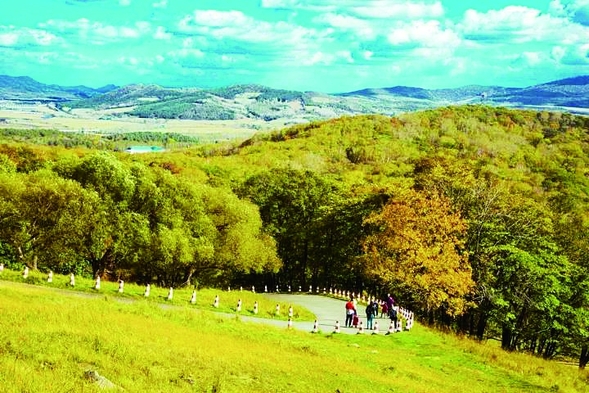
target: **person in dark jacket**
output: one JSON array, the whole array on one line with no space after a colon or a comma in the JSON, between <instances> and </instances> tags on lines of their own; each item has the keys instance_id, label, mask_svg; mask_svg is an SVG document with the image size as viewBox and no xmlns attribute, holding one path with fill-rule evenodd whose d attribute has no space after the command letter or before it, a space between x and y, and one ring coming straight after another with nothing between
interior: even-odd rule
<instances>
[{"instance_id":1,"label":"person in dark jacket","mask_svg":"<svg viewBox=\"0 0 589 393\"><path fill-rule=\"evenodd\" d=\"M374 302L371 301L367 306L366 309L367 324L366 327L367 329L372 330L373 328L373 322L375 314L375 311Z\"/></svg>"}]
</instances>

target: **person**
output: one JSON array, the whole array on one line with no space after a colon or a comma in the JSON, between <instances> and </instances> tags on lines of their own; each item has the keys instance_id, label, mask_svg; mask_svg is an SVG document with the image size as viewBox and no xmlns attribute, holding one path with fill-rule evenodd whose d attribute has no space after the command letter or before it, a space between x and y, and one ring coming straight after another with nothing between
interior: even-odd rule
<instances>
[{"instance_id":1,"label":"person","mask_svg":"<svg viewBox=\"0 0 589 393\"><path fill-rule=\"evenodd\" d=\"M383 318L384 316L388 316L388 306L386 302L382 302L381 307L381 314L380 318Z\"/></svg>"},{"instance_id":2,"label":"person","mask_svg":"<svg viewBox=\"0 0 589 393\"><path fill-rule=\"evenodd\" d=\"M366 327L368 330L372 330L373 328L374 310L375 310L373 302L371 301L367 306L365 312L366 310L367 323Z\"/></svg>"},{"instance_id":3,"label":"person","mask_svg":"<svg viewBox=\"0 0 589 393\"><path fill-rule=\"evenodd\" d=\"M346 304L345 306L346 310L346 314L345 327L352 327L353 317L355 313L355 308L352 300L350 297L350 299Z\"/></svg>"},{"instance_id":4,"label":"person","mask_svg":"<svg viewBox=\"0 0 589 393\"><path fill-rule=\"evenodd\" d=\"M387 294L387 297L386 302L389 310L391 310L394 305L395 302L393 298L390 294Z\"/></svg>"},{"instance_id":5,"label":"person","mask_svg":"<svg viewBox=\"0 0 589 393\"><path fill-rule=\"evenodd\" d=\"M392 323L394 323L395 328L396 327L398 322L397 311L397 307L394 306L389 309L389 316Z\"/></svg>"}]
</instances>

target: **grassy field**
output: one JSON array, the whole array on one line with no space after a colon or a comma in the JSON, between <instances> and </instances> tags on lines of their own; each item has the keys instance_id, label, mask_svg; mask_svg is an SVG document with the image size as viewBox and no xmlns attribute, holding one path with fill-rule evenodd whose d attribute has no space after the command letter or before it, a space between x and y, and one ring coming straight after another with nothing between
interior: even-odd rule
<instances>
[{"instance_id":1,"label":"grassy field","mask_svg":"<svg viewBox=\"0 0 589 393\"><path fill-rule=\"evenodd\" d=\"M164 308L152 302L120 302L109 296L74 296L74 292L58 292L49 288L0 283L0 392L98 392L100 388L85 376L86 370L94 370L128 392L475 392L583 392L588 390L588 374L573 367L520 354L508 354L494 347L436 332L417 325L411 332L387 336L313 334L284 328L262 327L235 319L221 318L209 311L183 307Z\"/></svg>"},{"instance_id":2,"label":"grassy field","mask_svg":"<svg viewBox=\"0 0 589 393\"><path fill-rule=\"evenodd\" d=\"M282 320L287 320L289 304L280 302L280 315L275 314L276 303L271 303L259 293L253 293L249 290L224 290L205 288L197 290L197 299L194 305L190 304L193 288L183 288L175 289L172 300L167 300L169 289L153 286L152 285L149 298L144 297L145 287L128 282L124 284L124 293L118 293L118 283L102 281L100 290L95 289L95 280L79 277L75 277L75 287L71 288L69 276L54 274L52 283L47 283L47 274L36 271L31 271L27 279L23 278L21 272L5 269L0 276L0 280L32 284L55 289L92 294L98 294L121 299L138 300L145 302L179 306L189 306L196 309L229 313L235 313L238 301L242 300L242 309L239 315ZM313 321L316 317L309 311L299 307L293 307L293 320L298 321ZM217 295L219 296L219 308L213 307L214 300ZM254 315L253 308L256 301L258 302L258 314Z\"/></svg>"},{"instance_id":3,"label":"grassy field","mask_svg":"<svg viewBox=\"0 0 589 393\"><path fill-rule=\"evenodd\" d=\"M102 134L134 132L157 132L178 133L198 137L202 140L206 141L248 138L257 132L273 130L283 128L286 123L283 119L270 122L253 119L245 119L209 121L205 120L186 120L146 119L127 116L116 117L123 110L110 110L74 109L71 114L58 111L45 105L37 104L18 104L0 101L0 118L6 122L6 126L15 129L48 129L69 132L82 132Z\"/></svg>"}]
</instances>

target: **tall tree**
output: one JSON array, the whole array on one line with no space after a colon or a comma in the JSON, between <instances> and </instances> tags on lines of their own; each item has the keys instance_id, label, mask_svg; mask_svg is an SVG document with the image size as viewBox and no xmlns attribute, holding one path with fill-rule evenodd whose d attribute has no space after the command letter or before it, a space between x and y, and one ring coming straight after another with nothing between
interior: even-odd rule
<instances>
[{"instance_id":1,"label":"tall tree","mask_svg":"<svg viewBox=\"0 0 589 393\"><path fill-rule=\"evenodd\" d=\"M382 211L369 217L367 223L376 227L378 232L368 236L364 242L364 267L366 274L390 287L403 297L403 302L409 303L432 316L434 311L441 312L450 316L460 315L466 309L466 298L473 289L472 273L464 245L464 239L467 229L464 220L452 210L448 200L436 193L428 194L410 191L406 195L398 196L385 205Z\"/></svg>"},{"instance_id":2,"label":"tall tree","mask_svg":"<svg viewBox=\"0 0 589 393\"><path fill-rule=\"evenodd\" d=\"M308 170L284 169L275 169L262 172L247 179L238 192L242 196L246 197L258 205L264 225L265 231L276 239L279 255L284 265L277 279L284 284L307 286L312 276L312 266L319 255L318 250L320 246L318 228L324 212L323 207L329 204L331 194L335 192L335 187L316 173Z\"/></svg>"}]
</instances>

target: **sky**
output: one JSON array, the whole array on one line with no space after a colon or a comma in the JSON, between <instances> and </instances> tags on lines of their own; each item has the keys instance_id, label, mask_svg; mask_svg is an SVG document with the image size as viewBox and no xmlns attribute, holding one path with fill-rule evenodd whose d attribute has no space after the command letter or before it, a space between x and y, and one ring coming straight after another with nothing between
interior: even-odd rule
<instances>
[{"instance_id":1,"label":"sky","mask_svg":"<svg viewBox=\"0 0 589 393\"><path fill-rule=\"evenodd\" d=\"M412 86L427 88L448 88L474 84L522 87L589 73L589 0L319 0L12 0L4 0L0 14L0 74L31 77L44 83L68 86L79 85L98 87L108 84L152 83L170 87L215 87L249 83L302 91L345 92L370 87Z\"/></svg>"}]
</instances>

